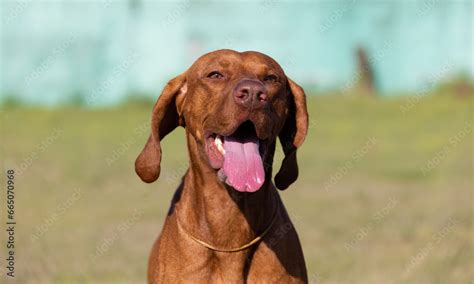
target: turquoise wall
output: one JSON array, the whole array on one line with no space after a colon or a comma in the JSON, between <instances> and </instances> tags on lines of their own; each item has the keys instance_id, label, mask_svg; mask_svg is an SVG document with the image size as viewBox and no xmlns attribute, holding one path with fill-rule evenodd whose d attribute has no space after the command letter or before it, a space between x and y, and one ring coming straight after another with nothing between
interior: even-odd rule
<instances>
[{"instance_id":1,"label":"turquoise wall","mask_svg":"<svg viewBox=\"0 0 474 284\"><path fill-rule=\"evenodd\" d=\"M434 82L463 72L473 78L473 2L432 0L418 1L387 1L365 0L331 1L278 1L268 0L256 2L244 1L174 1L164 2L136 1L2 1L1 52L2 75L0 81L2 94L13 94L31 103L54 104L68 101L72 95L82 95L90 106L119 102L131 91L147 92L156 97L166 81L184 70L201 54L218 48L230 48L240 50L256 50L269 54L281 63L288 75L305 86L343 91L350 87L356 79L355 48L360 45L367 49L376 75L378 88L385 94L422 89Z\"/></svg>"}]
</instances>

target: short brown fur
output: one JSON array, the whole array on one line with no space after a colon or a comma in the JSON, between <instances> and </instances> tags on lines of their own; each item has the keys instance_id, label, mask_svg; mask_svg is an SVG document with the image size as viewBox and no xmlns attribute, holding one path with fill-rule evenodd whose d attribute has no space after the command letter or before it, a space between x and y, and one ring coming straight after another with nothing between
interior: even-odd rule
<instances>
[{"instance_id":1,"label":"short brown fur","mask_svg":"<svg viewBox=\"0 0 474 284\"><path fill-rule=\"evenodd\" d=\"M148 283L307 283L307 272L299 239L276 189L271 180L273 158L277 136L286 155L275 178L275 186L283 191L298 178L296 151L303 142L308 128L308 117L303 89L287 77L279 65L271 58L261 53L250 51L242 53L230 50L218 50L200 57L187 71L170 81L164 89L153 110L150 137L135 163L136 172L144 182L153 182L159 177L161 156L160 140L179 125L185 127L190 161L190 166L175 194L161 234L154 245L149 259ZM266 150L262 157L265 170L265 182L259 190L253 193L238 192L220 180L215 169L210 166L205 150L205 135L210 131L224 135L230 135L247 119L254 124L256 133ZM268 105L258 110L240 108L231 98L235 86L244 79L257 80L263 83L268 95ZM261 241L246 249L236 252L218 252L204 246L190 238L190 234L215 247L226 249L240 247L261 234L269 225L274 218L275 222ZM219 80L209 79L208 74L214 70L218 70L225 75ZM267 82L263 79L270 73L277 76L276 82Z\"/></svg>"}]
</instances>

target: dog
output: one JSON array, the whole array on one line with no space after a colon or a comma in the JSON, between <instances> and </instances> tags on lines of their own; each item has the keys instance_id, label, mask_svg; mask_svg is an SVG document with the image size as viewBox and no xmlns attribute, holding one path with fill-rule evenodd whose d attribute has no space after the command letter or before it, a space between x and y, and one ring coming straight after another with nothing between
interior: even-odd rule
<instances>
[{"instance_id":1,"label":"dog","mask_svg":"<svg viewBox=\"0 0 474 284\"><path fill-rule=\"evenodd\" d=\"M148 268L148 283L308 283L307 271L299 239L276 189L285 190L297 179L298 169L296 152L305 139L308 127L308 115L304 90L287 76L277 62L267 55L253 51L239 52L231 50L218 50L206 54L197 59L188 70L168 82L153 108L151 122L151 133L142 151L135 161L135 171L144 182L151 183L159 178L162 150L159 142L179 125L185 128L190 165L172 200L162 231L151 251ZM277 137L285 154L281 166L272 183L272 167Z\"/></svg>"}]
</instances>

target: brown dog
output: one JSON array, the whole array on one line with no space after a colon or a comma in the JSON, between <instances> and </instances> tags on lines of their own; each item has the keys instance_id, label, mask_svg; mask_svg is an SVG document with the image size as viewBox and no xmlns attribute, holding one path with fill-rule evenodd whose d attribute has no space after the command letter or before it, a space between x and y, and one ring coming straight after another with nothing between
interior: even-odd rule
<instances>
[{"instance_id":1,"label":"brown dog","mask_svg":"<svg viewBox=\"0 0 474 284\"><path fill-rule=\"evenodd\" d=\"M272 181L272 165L277 136L286 155L275 179L275 186L282 191L297 179L298 173L296 150L303 142L307 131L308 119L304 90L287 77L277 62L263 54L251 51L241 53L230 50L218 50L202 56L184 73L170 81L165 87L152 112L151 135L135 163L136 172L144 182L151 183L159 177L161 154L160 140L179 125L185 127L190 159L190 166L175 194L161 235L155 243L149 259L148 276L149 283L174 283L178 282L195 283L307 283L307 275L304 258L298 237Z\"/></svg>"}]
</instances>

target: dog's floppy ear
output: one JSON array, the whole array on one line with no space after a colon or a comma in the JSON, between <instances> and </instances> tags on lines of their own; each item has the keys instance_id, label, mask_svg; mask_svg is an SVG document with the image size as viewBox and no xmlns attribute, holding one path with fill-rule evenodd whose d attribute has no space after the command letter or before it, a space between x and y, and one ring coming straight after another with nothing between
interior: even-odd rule
<instances>
[{"instance_id":1,"label":"dog's floppy ear","mask_svg":"<svg viewBox=\"0 0 474 284\"><path fill-rule=\"evenodd\" d=\"M296 152L297 152L297 148L301 146L305 138L308 127L308 117L305 94L303 88L288 78L288 88L290 92L288 98L288 111L285 123L279 134L280 142L282 146L285 156L282 162L281 167L275 178L275 184L278 189L284 190L298 178L298 168Z\"/></svg>"},{"instance_id":2,"label":"dog's floppy ear","mask_svg":"<svg viewBox=\"0 0 474 284\"><path fill-rule=\"evenodd\" d=\"M184 122L181 116L181 111L184 98L187 89L185 72L179 76L169 81L163 90L153 108L151 123L151 133L145 146L135 161L135 170L138 175L144 182L151 183L158 179L160 172L161 152L160 141L169 133L179 125L184 126Z\"/></svg>"}]
</instances>

